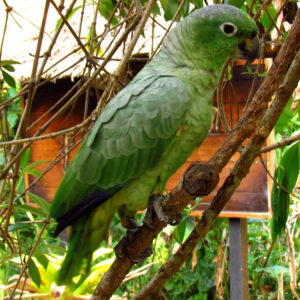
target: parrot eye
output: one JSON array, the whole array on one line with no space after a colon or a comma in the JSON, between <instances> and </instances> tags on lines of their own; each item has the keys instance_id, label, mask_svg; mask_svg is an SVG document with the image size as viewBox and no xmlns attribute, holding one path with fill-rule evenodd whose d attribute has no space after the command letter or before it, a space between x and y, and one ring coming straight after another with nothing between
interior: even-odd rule
<instances>
[{"instance_id":1,"label":"parrot eye","mask_svg":"<svg viewBox=\"0 0 300 300\"><path fill-rule=\"evenodd\" d=\"M237 31L237 26L232 23L226 22L228 23L225 23L221 24L219 28L220 28L223 33L228 36L233 36Z\"/></svg>"}]
</instances>

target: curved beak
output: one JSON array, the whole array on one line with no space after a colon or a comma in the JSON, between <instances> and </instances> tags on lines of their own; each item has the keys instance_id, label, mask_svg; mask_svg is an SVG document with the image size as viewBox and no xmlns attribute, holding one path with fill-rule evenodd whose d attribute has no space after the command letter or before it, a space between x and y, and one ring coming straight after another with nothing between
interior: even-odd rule
<instances>
[{"instance_id":1,"label":"curved beak","mask_svg":"<svg viewBox=\"0 0 300 300\"><path fill-rule=\"evenodd\" d=\"M245 59L250 63L253 61L258 57L259 49L259 41L257 37L257 36L253 37L249 37L245 39L242 43L238 44L232 56L234 57L232 58Z\"/></svg>"}]
</instances>

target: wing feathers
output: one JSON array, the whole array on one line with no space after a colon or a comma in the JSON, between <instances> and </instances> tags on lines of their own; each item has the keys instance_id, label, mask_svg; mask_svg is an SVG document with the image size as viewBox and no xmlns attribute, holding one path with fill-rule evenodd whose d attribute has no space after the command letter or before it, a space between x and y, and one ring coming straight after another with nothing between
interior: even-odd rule
<instances>
[{"instance_id":1,"label":"wing feathers","mask_svg":"<svg viewBox=\"0 0 300 300\"><path fill-rule=\"evenodd\" d=\"M183 82L174 77L166 76L159 77L154 75L142 78L137 77L112 100L108 103L105 109L96 122L83 143L77 155L68 171L74 180L67 188L71 190L67 193L69 198L65 198L62 192L56 201L67 201L68 205L63 210L72 207L88 194L86 188L80 187L83 191L81 198L74 190L78 190L78 183L88 189L99 188L103 190L125 184L140 175L148 168L157 163L170 142L175 135L184 117L185 112L191 100L190 95Z\"/></svg>"}]
</instances>

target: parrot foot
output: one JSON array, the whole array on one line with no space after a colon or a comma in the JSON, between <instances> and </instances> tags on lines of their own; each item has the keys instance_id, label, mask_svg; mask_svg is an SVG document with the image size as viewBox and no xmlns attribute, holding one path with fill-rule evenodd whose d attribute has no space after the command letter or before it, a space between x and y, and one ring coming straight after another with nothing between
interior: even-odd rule
<instances>
[{"instance_id":1,"label":"parrot foot","mask_svg":"<svg viewBox=\"0 0 300 300\"><path fill-rule=\"evenodd\" d=\"M134 264L139 264L143 263L146 258L153 254L153 250L152 246L151 246L144 251L141 255L137 257L133 257L127 254L126 247L128 247L128 243L132 240L134 235L139 229L140 228L133 228L135 229L131 229L127 230L127 235L122 238L116 246L115 245L114 251L116 255L119 259L123 259L127 258Z\"/></svg>"},{"instance_id":2,"label":"parrot foot","mask_svg":"<svg viewBox=\"0 0 300 300\"><path fill-rule=\"evenodd\" d=\"M149 228L154 229L152 225L153 220L154 218L155 213L157 217L161 222L164 222L172 226L175 226L179 224L182 218L182 214L180 213L175 216L171 218L165 214L164 210L163 209L162 202L165 198L165 196L156 194L150 197L146 216L145 217L145 223Z\"/></svg>"}]
</instances>

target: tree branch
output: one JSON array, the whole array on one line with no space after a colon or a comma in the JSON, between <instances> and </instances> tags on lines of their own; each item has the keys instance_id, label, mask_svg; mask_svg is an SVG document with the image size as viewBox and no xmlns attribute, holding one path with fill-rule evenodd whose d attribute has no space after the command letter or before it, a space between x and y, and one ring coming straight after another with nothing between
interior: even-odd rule
<instances>
[{"instance_id":1,"label":"tree branch","mask_svg":"<svg viewBox=\"0 0 300 300\"><path fill-rule=\"evenodd\" d=\"M265 153L273 150L287 146L298 140L300 140L300 133L299 133L292 136L278 142L268 146L266 146L261 149L261 153Z\"/></svg>"}]
</instances>

